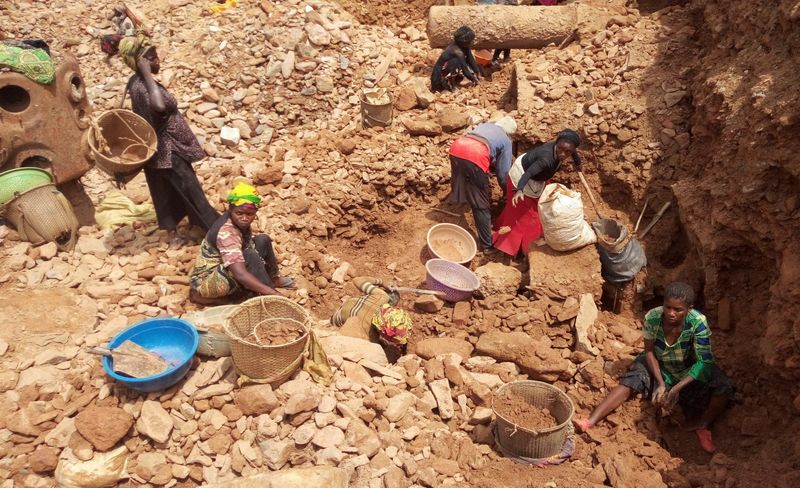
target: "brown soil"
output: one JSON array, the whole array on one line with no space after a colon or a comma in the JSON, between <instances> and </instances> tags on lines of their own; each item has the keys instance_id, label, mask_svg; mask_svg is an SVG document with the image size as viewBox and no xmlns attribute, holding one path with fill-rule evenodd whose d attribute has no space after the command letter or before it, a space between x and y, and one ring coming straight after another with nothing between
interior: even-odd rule
<instances>
[{"instance_id":1,"label":"brown soil","mask_svg":"<svg viewBox=\"0 0 800 488\"><path fill-rule=\"evenodd\" d=\"M782 0L769 7L743 0L638 1L642 15L623 1L586 0L633 20L585 33L564 50L512 51L512 58L530 68L526 77L539 84L535 111L509 96L517 82L510 63L476 86L437 95L436 105L476 106L485 112L518 109L517 152L546 140L565 126L583 133L584 172L599 201L601 212L632 228L646 198L652 198L641 226L645 226L665 200L674 204L643 242L648 258L649 287L657 294L673 278L688 281L699 290L699 307L710 317L715 357L737 385L742 398L713 428L720 457L700 452L693 434L684 432L674 419L659 419L649 403L631 399L588 434L576 436L576 453L569 462L542 470L520 465L491 452L485 467L462 470L468 487L586 486L664 486L636 476L657 475L669 486L761 486L767 478L773 486L798 486L799 445L793 433L800 428L796 399L800 377L799 264L794 244L799 239L800 202L797 129L800 98L794 95L800 33L796 0ZM429 226L446 220L474 231L470 213L451 218L428 211L442 204L448 189L447 147L455 134L416 139L392 130L319 133L319 142L297 136L331 106L312 97L300 97L297 79L273 87L277 108L287 115L276 132L289 132L271 146L296 151L309 173L337 147L332 140L350 139L355 147L341 153L353 189L339 209L315 204L305 217L269 214L269 229L284 237L275 250L293 269L309 296L306 306L320 319L329 318L344 296L358 295L353 285L331 284L332 260L351 262L359 273L397 279L404 286L419 286L425 275L422 251ZM412 343L428 337L458 337L472 342L487 330L517 331L552 340L553 351L579 365L584 359L573 354L571 329L552 320L565 298L584 292L599 295L599 263L591 246L558 260L539 247L529 256L533 294L475 302L469 323L454 326L447 305L437 314L416 314L405 295L400 305L411 312L415 325ZM97 309L81 319L77 302L59 304L62 297L82 294L81 288L52 291L59 296L35 295L34 287L12 292L18 273L2 285L2 317L10 326L1 331L17 361L21 342L47 332L78 332L96 321ZM556 383L572 397L579 417L589 414L641 349L640 316L626 311L619 317L603 311L591 339L600 349L604 389L580 381L584 375ZM101 86L109 76L120 76L95 53L96 39L83 32L78 10L65 13L63 24L10 20L11 37L38 36L62 44L66 38L80 40L81 66L89 86ZM338 3L362 23L424 31L426 10L434 1L342 1ZM238 83L232 78L206 76L210 66L195 44L174 42L169 58L203 69L199 78L187 70L169 88L181 101L196 96L201 79L219 88ZM447 175L433 183L430 174L381 176L384 167L400 168L393 151L410 146L428 171ZM419 45L418 52L391 69L387 79L407 71L426 78L438 51ZM197 170L206 187L222 191L240 166L217 158L214 168ZM276 195L274 207L291 206L316 191L325 199L337 194L310 184L305 195L285 191L279 168L275 184L264 188ZM205 35L205 20L185 24L174 32ZM603 117L575 116L576 107L587 108L598 101ZM240 73L247 57L228 56L227 73ZM581 188L573 171L561 171L553 180ZM667 107L663 98L679 89L687 94L679 103ZM354 87L371 67L365 60L348 82ZM498 187L493 182L493 215L500 211ZM596 215L584 191L586 218L592 221ZM111 107L113 99L94 98L99 110ZM530 314L523 326L513 325L515 316ZM233 22L237 11L214 19ZM131 306L129 320L144 318ZM428 116L428 110L414 110L411 116ZM621 485L619 473L634 473ZM175 260L150 249L166 263ZM306 222L323 222L321 232ZM33 2L41 19L50 18ZM552 85L561 86L561 95L553 95ZM657 305L659 301L640 303L639 308ZM187 274L192 258L181 264ZM674 2L682 4L649 13ZM185 250L193 258L197 245ZM265 152L252 157L268 161ZM19 26L37 25L35 32ZM539 66L548 59L550 71Z\"/></svg>"},{"instance_id":2,"label":"brown soil","mask_svg":"<svg viewBox=\"0 0 800 488\"><path fill-rule=\"evenodd\" d=\"M260 323L256 326L251 334L247 336L246 340L253 343L263 346L273 346L285 344L293 342L301 338L305 331L300 325L289 323L281 323L275 324L274 322L267 324Z\"/></svg>"},{"instance_id":3,"label":"brown soil","mask_svg":"<svg viewBox=\"0 0 800 488\"><path fill-rule=\"evenodd\" d=\"M461 242L455 239L437 239L432 242L432 246L434 251L440 258L451 261L460 262L466 259L466 253Z\"/></svg>"},{"instance_id":4,"label":"brown soil","mask_svg":"<svg viewBox=\"0 0 800 488\"><path fill-rule=\"evenodd\" d=\"M22 353L26 351L35 353L40 351L43 346L65 344L70 334L85 334L92 330L97 322L97 306L87 297L82 297L72 289L64 288L52 288L21 292L4 289L0 295L0 315L7 326L0 328L0 338L13 345L17 352ZM46 307L41 306L46 303Z\"/></svg>"},{"instance_id":5,"label":"brown soil","mask_svg":"<svg viewBox=\"0 0 800 488\"><path fill-rule=\"evenodd\" d=\"M501 416L515 425L529 430L538 431L544 429L555 427L559 423L548 409L536 407L521 395L508 389L503 394L495 396L493 406L498 415Z\"/></svg>"},{"instance_id":6,"label":"brown soil","mask_svg":"<svg viewBox=\"0 0 800 488\"><path fill-rule=\"evenodd\" d=\"M533 245L527 255L530 268L530 284L532 289L548 295L559 295L565 298L569 296L577 296L584 293L591 293L596 299L600 298L602 281L599 254L594 246L587 246L573 252L561 252L555 251L545 245L541 246Z\"/></svg>"}]
</instances>

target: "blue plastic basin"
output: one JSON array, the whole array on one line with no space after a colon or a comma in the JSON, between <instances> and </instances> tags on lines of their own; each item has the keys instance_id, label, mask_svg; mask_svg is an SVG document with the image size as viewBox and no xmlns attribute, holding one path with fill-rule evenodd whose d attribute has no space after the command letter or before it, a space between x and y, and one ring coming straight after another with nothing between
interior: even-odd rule
<instances>
[{"instance_id":1,"label":"blue plastic basin","mask_svg":"<svg viewBox=\"0 0 800 488\"><path fill-rule=\"evenodd\" d=\"M102 359L103 368L110 377L124 384L129 388L142 392L162 391L178 383L188 372L199 343L199 335L195 328L186 321L175 318L165 318L161 317L144 320L126 329L112 339L108 345L108 349L114 349L125 341L129 340L147 349L156 353L174 366L157 375L141 378L133 378L117 374L113 370L113 359L104 355Z\"/></svg>"}]
</instances>

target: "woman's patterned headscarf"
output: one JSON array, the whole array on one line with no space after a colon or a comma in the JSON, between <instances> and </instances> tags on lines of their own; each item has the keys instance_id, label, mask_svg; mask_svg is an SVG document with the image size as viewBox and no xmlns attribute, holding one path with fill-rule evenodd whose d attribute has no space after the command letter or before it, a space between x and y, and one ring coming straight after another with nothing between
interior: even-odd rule
<instances>
[{"instance_id":1,"label":"woman's patterned headscarf","mask_svg":"<svg viewBox=\"0 0 800 488\"><path fill-rule=\"evenodd\" d=\"M101 50L110 56L118 54L120 49L120 44L123 39L129 36L136 36L140 35L149 36L148 23L144 16L137 10L124 4L114 7L114 16L112 20L117 28L117 32L113 34L109 34L101 36Z\"/></svg>"},{"instance_id":2,"label":"woman's patterned headscarf","mask_svg":"<svg viewBox=\"0 0 800 488\"><path fill-rule=\"evenodd\" d=\"M138 33L137 35L123 37L119 43L119 54L126 65L136 72L138 68L137 63L150 49L154 48L149 37L142 33Z\"/></svg>"},{"instance_id":3,"label":"woman's patterned headscarf","mask_svg":"<svg viewBox=\"0 0 800 488\"><path fill-rule=\"evenodd\" d=\"M376 313L372 320L372 324L384 338L393 343L399 345L407 344L410 333L413 327L412 320L408 313L401 309L384 304L378 313Z\"/></svg>"}]
</instances>

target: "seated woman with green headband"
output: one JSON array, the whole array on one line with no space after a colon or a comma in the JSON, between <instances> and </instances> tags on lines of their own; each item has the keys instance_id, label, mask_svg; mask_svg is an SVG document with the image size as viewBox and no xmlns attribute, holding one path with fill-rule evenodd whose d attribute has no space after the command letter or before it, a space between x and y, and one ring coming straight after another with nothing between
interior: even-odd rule
<instances>
[{"instance_id":1,"label":"seated woman with green headband","mask_svg":"<svg viewBox=\"0 0 800 488\"><path fill-rule=\"evenodd\" d=\"M245 183L238 183L230 193L227 199L230 207L211 227L202 243L191 277L190 300L203 304L217 303L226 297L242 292L249 292L259 295L281 295L275 288L294 288L293 279L279 275L277 262L271 240L267 235L261 234L253 236L251 232L251 225L256 216L261 200L253 186Z\"/></svg>"}]
</instances>

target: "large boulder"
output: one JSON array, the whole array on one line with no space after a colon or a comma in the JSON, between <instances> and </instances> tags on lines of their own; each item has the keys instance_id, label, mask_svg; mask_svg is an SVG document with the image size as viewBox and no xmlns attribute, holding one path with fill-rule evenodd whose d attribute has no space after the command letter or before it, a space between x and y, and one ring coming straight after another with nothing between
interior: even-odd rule
<instances>
[{"instance_id":1,"label":"large boulder","mask_svg":"<svg viewBox=\"0 0 800 488\"><path fill-rule=\"evenodd\" d=\"M435 96L428 86L428 79L420 77L415 77L411 83L414 89L416 95L417 105L422 108L427 108L435 101Z\"/></svg>"},{"instance_id":2,"label":"large boulder","mask_svg":"<svg viewBox=\"0 0 800 488\"><path fill-rule=\"evenodd\" d=\"M417 106L417 98L414 87L410 84L407 84L401 87L394 101L394 108L400 111L405 111L413 109Z\"/></svg>"},{"instance_id":3,"label":"large boulder","mask_svg":"<svg viewBox=\"0 0 800 488\"><path fill-rule=\"evenodd\" d=\"M380 345L363 339L339 335L333 335L327 337L321 338L320 342L325 352L330 356L339 356L354 362L366 359L382 365L388 365L388 360L386 354Z\"/></svg>"},{"instance_id":4,"label":"large boulder","mask_svg":"<svg viewBox=\"0 0 800 488\"><path fill-rule=\"evenodd\" d=\"M436 136L442 134L442 127L435 121L427 119L417 118L406 116L399 119L410 135L415 136Z\"/></svg>"},{"instance_id":5,"label":"large boulder","mask_svg":"<svg viewBox=\"0 0 800 488\"><path fill-rule=\"evenodd\" d=\"M522 273L514 267L495 262L491 262L479 267L474 271L481 281L481 286L479 290L486 297L499 294L516 295L522 280Z\"/></svg>"},{"instance_id":6,"label":"large boulder","mask_svg":"<svg viewBox=\"0 0 800 488\"><path fill-rule=\"evenodd\" d=\"M160 402L151 400L146 400L142 405L140 416L136 423L136 427L140 434L143 434L158 443L163 443L167 441L174 426L174 421L167 411L163 408Z\"/></svg>"},{"instance_id":7,"label":"large boulder","mask_svg":"<svg viewBox=\"0 0 800 488\"><path fill-rule=\"evenodd\" d=\"M469 358L474 348L469 342L459 339L446 337L440 338L430 338L422 340L415 345L414 353L424 359L430 359L440 354L455 353L464 358Z\"/></svg>"},{"instance_id":8,"label":"large boulder","mask_svg":"<svg viewBox=\"0 0 800 488\"><path fill-rule=\"evenodd\" d=\"M475 349L478 354L489 356L499 361L510 361L516 363L522 372L527 374L530 378L547 382L553 382L559 379L565 380L572 377L576 372L577 368L573 363L563 358L558 349L553 348L549 337L543 336L535 340L524 332L514 332L508 333L497 331L492 331L481 335Z\"/></svg>"},{"instance_id":9,"label":"large boulder","mask_svg":"<svg viewBox=\"0 0 800 488\"><path fill-rule=\"evenodd\" d=\"M128 432L133 425L134 419L132 415L118 407L103 407L92 405L79 413L75 419L75 427L82 436L91 443L94 448L100 451L106 451L114 447Z\"/></svg>"},{"instance_id":10,"label":"large boulder","mask_svg":"<svg viewBox=\"0 0 800 488\"><path fill-rule=\"evenodd\" d=\"M278 472L271 472L255 474L247 477L235 478L227 481L205 485L211 488L306 488L310 487L319 488L347 488L349 484L349 475L346 470L329 466L318 466L309 468L295 468L285 469Z\"/></svg>"},{"instance_id":11,"label":"large boulder","mask_svg":"<svg viewBox=\"0 0 800 488\"><path fill-rule=\"evenodd\" d=\"M439 124L445 132L454 132L464 128L470 123L470 117L463 109L463 107L448 105L438 112L437 118Z\"/></svg>"},{"instance_id":12,"label":"large boulder","mask_svg":"<svg viewBox=\"0 0 800 488\"><path fill-rule=\"evenodd\" d=\"M270 385L255 385L243 388L234 394L234 401L237 407L241 410L243 415L258 415L272 412L278 406L279 402Z\"/></svg>"}]
</instances>

